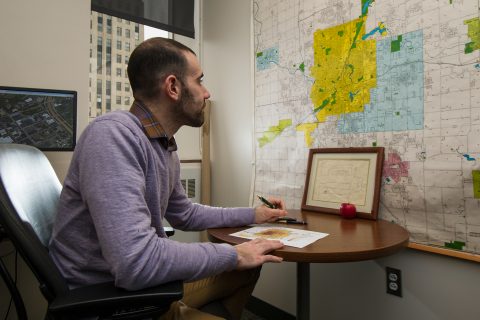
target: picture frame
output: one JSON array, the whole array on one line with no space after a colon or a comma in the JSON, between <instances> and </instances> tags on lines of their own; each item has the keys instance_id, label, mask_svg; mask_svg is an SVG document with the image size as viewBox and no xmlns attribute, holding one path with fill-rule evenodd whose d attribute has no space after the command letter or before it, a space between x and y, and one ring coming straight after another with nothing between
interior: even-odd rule
<instances>
[{"instance_id":1,"label":"picture frame","mask_svg":"<svg viewBox=\"0 0 480 320\"><path fill-rule=\"evenodd\" d=\"M307 210L335 214L340 214L340 207L342 203L352 203L356 206L357 217L367 219L376 220L378 213L384 157L384 147L352 147L350 148L324 148L310 149L309 154L304 191L301 208Z\"/></svg>"}]
</instances>

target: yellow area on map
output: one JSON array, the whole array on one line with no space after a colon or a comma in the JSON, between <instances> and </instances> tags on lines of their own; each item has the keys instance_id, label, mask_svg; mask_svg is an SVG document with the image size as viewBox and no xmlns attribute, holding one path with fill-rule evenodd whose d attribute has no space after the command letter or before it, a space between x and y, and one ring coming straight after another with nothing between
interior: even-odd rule
<instances>
[{"instance_id":1,"label":"yellow area on map","mask_svg":"<svg viewBox=\"0 0 480 320\"><path fill-rule=\"evenodd\" d=\"M480 199L480 170L472 170L473 186L474 199Z\"/></svg>"},{"instance_id":2,"label":"yellow area on map","mask_svg":"<svg viewBox=\"0 0 480 320\"><path fill-rule=\"evenodd\" d=\"M318 123L304 123L297 126L296 129L298 131L304 132L305 142L307 147L311 147L313 140L311 134L317 127L318 125Z\"/></svg>"},{"instance_id":3,"label":"yellow area on map","mask_svg":"<svg viewBox=\"0 0 480 320\"><path fill-rule=\"evenodd\" d=\"M272 126L266 131L264 133L262 137L258 139L259 145L260 148L267 144L271 142L279 135L288 127L292 125L292 120L290 119L281 119L283 120L279 120L279 122L277 126Z\"/></svg>"},{"instance_id":4,"label":"yellow area on map","mask_svg":"<svg viewBox=\"0 0 480 320\"><path fill-rule=\"evenodd\" d=\"M376 40L361 40L365 32L365 22L367 17L363 16L352 21L331 28L314 31L314 64L310 69L311 75L315 80L310 95L316 117L319 122L324 122L327 116L338 115L355 112L362 112L364 106L370 102L370 89L376 86Z\"/></svg>"},{"instance_id":5,"label":"yellow area on map","mask_svg":"<svg viewBox=\"0 0 480 320\"><path fill-rule=\"evenodd\" d=\"M480 49L480 18L476 16L476 18L469 19L463 22L468 26L468 33L467 31L468 36L471 40L471 42L467 43L465 46L465 53L467 54Z\"/></svg>"}]
</instances>

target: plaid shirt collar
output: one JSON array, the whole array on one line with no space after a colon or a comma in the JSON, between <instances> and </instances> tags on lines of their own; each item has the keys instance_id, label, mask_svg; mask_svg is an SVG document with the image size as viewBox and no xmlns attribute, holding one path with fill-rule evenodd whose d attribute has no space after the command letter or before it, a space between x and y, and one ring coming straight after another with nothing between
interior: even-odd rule
<instances>
[{"instance_id":1,"label":"plaid shirt collar","mask_svg":"<svg viewBox=\"0 0 480 320\"><path fill-rule=\"evenodd\" d=\"M173 136L170 140L161 125L147 107L137 100L135 100L131 107L129 111L137 117L141 123L143 127L145 134L151 139L159 139L160 144L169 151L177 151L177 145Z\"/></svg>"}]
</instances>

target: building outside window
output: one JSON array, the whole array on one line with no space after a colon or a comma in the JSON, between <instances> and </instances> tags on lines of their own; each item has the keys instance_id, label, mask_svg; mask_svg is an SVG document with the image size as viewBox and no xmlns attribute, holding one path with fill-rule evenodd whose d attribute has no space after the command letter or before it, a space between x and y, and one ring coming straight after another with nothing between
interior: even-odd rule
<instances>
[{"instance_id":1,"label":"building outside window","mask_svg":"<svg viewBox=\"0 0 480 320\"><path fill-rule=\"evenodd\" d=\"M144 26L137 23L131 23L127 20L91 11L90 27L91 31L90 38L90 65L89 63L90 72L89 115L90 121L96 117L111 111L122 110L128 110L133 102L133 97L128 79L127 68L129 57L135 46L144 40L154 36L169 37L168 32L161 30ZM136 41L131 40L132 32ZM116 88L111 88L113 84Z\"/></svg>"}]
</instances>

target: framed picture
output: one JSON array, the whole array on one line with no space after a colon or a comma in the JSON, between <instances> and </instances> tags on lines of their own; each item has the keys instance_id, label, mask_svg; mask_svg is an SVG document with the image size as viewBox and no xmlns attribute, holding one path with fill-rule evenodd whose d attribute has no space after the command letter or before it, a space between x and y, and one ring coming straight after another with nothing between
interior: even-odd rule
<instances>
[{"instance_id":1,"label":"framed picture","mask_svg":"<svg viewBox=\"0 0 480 320\"><path fill-rule=\"evenodd\" d=\"M342 203L351 203L355 205L358 217L375 220L377 219L381 185L381 179L384 156L384 147L353 147L351 148L332 148L310 149L307 169L306 180L302 203L302 209L327 213L339 214L339 209Z\"/></svg>"}]
</instances>

